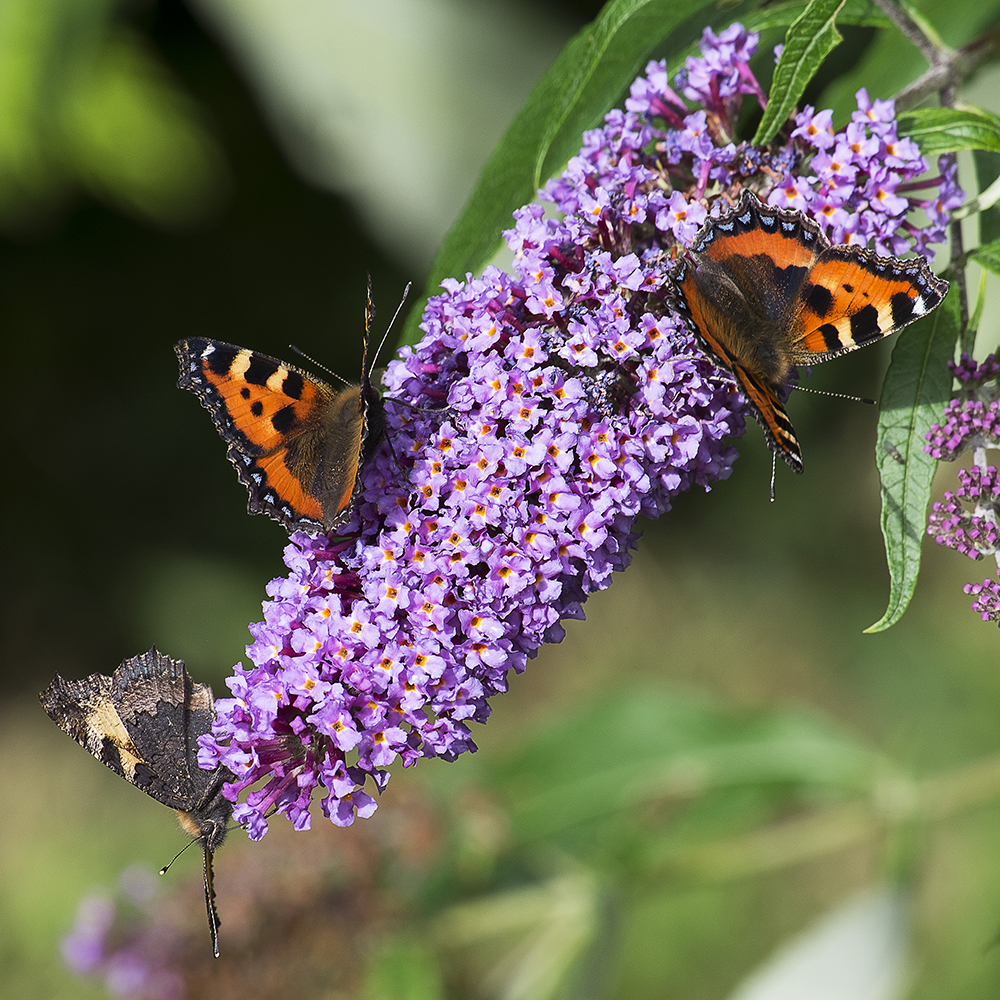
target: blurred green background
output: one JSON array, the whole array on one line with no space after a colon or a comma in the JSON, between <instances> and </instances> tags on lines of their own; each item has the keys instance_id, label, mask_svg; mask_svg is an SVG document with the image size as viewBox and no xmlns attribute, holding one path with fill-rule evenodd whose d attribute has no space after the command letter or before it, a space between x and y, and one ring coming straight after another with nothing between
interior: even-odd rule
<instances>
[{"instance_id":1,"label":"blurred green background","mask_svg":"<svg viewBox=\"0 0 1000 1000\"><path fill-rule=\"evenodd\" d=\"M220 692L260 613L266 581L282 572L283 529L246 511L246 496L204 411L176 387L174 340L209 335L287 358L291 342L350 379L359 368L365 272L371 272L383 324L409 279L419 288L436 247L512 114L567 39L600 8L596 2L272 3L78 0L0 0L0 302L10 419L4 484L0 791L10 813L0 832L0 977L13 997L103 996L63 971L57 948L84 890L113 882L135 858L159 868L182 841L165 810L102 768L46 719L35 697L56 671L70 677L105 671L154 643ZM471 876L458 833L442 834L446 888L417 895L441 927L496 923L506 892L583 873L601 887L577 901L591 922L573 940L564 995L533 986L525 995L727 998L774 949L834 907L873 885L898 888L906 902L896 992L874 996L996 997L1000 975L1000 823L998 631L974 617L960 587L988 570L928 544L916 599L899 626L882 635L861 634L884 610L887 592L873 455L876 412L847 402L799 393L790 405L809 468L801 479L778 470L777 503L768 503L769 452L751 425L732 479L686 497L645 532L631 570L590 602L561 645L543 649L477 732L477 756L394 774L382 805L423 796L443 806L475 793L505 818ZM839 108L862 82L879 96L880 38L873 31L851 29L810 99ZM452 995L509 996L481 969L519 951L484 935L475 958L439 945ZM876 397L891 344L819 368L811 386ZM996 8L965 0L925 7L950 44L962 44L996 19ZM226 895L240 876L217 859L225 954ZM998 111L996 74L975 81L969 92ZM368 977L368 996L389 988ZM984 351L999 337L985 325ZM185 857L169 878L194 867Z\"/></svg>"}]
</instances>

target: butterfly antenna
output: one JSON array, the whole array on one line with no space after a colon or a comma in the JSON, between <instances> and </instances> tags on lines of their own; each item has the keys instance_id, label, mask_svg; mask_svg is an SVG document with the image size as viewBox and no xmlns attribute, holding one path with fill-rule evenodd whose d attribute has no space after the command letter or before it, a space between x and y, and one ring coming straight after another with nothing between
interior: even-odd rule
<instances>
[{"instance_id":1,"label":"butterfly antenna","mask_svg":"<svg viewBox=\"0 0 1000 1000\"><path fill-rule=\"evenodd\" d=\"M165 875L174 862L194 843L199 842L196 840L190 840L171 860L167 865L160 869L159 873L161 876Z\"/></svg>"},{"instance_id":2,"label":"butterfly antenna","mask_svg":"<svg viewBox=\"0 0 1000 1000\"><path fill-rule=\"evenodd\" d=\"M288 348L307 360L314 366L324 371L346 386L351 384L339 374L330 369L307 354L296 345L290 343Z\"/></svg>"},{"instance_id":3,"label":"butterfly antenna","mask_svg":"<svg viewBox=\"0 0 1000 1000\"><path fill-rule=\"evenodd\" d=\"M801 391L849 400L870 405L876 405L876 401L866 397L859 397L854 395L830 391L822 390L815 388L802 386L797 384L792 384L789 388Z\"/></svg>"},{"instance_id":4,"label":"butterfly antenna","mask_svg":"<svg viewBox=\"0 0 1000 1000\"><path fill-rule=\"evenodd\" d=\"M408 282L403 290L400 300L377 349L374 353L368 375L370 376L377 359L400 312L407 298L412 286L412 282ZM366 336L370 329L370 324L375 315L375 309L372 301L371 286L371 278L369 274L368 279L368 297L366 307Z\"/></svg>"},{"instance_id":5,"label":"butterfly antenna","mask_svg":"<svg viewBox=\"0 0 1000 1000\"><path fill-rule=\"evenodd\" d=\"M772 450L772 466L770 484L770 501L775 502L776 457L776 453Z\"/></svg>"}]
</instances>

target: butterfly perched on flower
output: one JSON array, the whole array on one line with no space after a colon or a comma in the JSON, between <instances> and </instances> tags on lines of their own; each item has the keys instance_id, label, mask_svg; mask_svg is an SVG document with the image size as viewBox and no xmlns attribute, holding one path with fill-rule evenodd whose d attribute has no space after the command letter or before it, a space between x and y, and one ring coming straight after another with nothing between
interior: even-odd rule
<instances>
[{"instance_id":1,"label":"butterfly perched on flower","mask_svg":"<svg viewBox=\"0 0 1000 1000\"><path fill-rule=\"evenodd\" d=\"M750 192L745 190L737 206L706 223L680 258L675 278L687 311L703 341L717 361L735 377L771 447L798 474L804 470L798 440L781 400L793 366L816 364L879 341L936 308L947 293L948 283L934 275L923 258L909 260L880 256L858 245L831 245L816 223L798 211L766 207Z\"/></svg>"},{"instance_id":2,"label":"butterfly perched on flower","mask_svg":"<svg viewBox=\"0 0 1000 1000\"><path fill-rule=\"evenodd\" d=\"M359 472L374 453L384 430L383 403L369 376L368 353L373 307L369 278L365 315L364 348L361 383L338 390L295 366L260 353L215 340L194 337L175 344L181 372L178 386L192 390L210 413L218 431L229 446L227 454L249 492L248 511L265 514L282 523L289 531L330 532L347 520L359 493Z\"/></svg>"},{"instance_id":3,"label":"butterfly perched on flower","mask_svg":"<svg viewBox=\"0 0 1000 1000\"><path fill-rule=\"evenodd\" d=\"M198 738L209 733L216 715L210 686L193 682L183 663L153 649L124 661L110 677L96 673L80 680L68 680L58 675L40 696L42 707L54 722L102 763L156 800L176 810L182 829L203 846L205 898L214 954L219 956L218 933L219 922L214 893L213 856L224 840L234 806L221 794L224 783L236 781L231 771L221 764L210 771L198 767Z\"/></svg>"}]
</instances>

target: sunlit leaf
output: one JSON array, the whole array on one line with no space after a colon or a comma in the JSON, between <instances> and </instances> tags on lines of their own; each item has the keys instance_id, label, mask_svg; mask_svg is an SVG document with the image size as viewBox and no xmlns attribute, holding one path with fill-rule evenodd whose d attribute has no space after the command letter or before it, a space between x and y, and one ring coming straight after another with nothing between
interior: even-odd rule
<instances>
[{"instance_id":1,"label":"sunlit leaf","mask_svg":"<svg viewBox=\"0 0 1000 1000\"><path fill-rule=\"evenodd\" d=\"M836 28L835 21L846 0L813 0L806 9L789 27L782 52L775 70L768 104L753 140L754 145L767 144L773 140L781 127L794 112L805 89L831 51L843 40Z\"/></svg>"},{"instance_id":2,"label":"sunlit leaf","mask_svg":"<svg viewBox=\"0 0 1000 1000\"><path fill-rule=\"evenodd\" d=\"M913 110L900 115L898 119L899 134L911 137L919 146L922 152L927 155L978 149L1000 153L1000 117L982 109L925 108Z\"/></svg>"},{"instance_id":3,"label":"sunlit leaf","mask_svg":"<svg viewBox=\"0 0 1000 1000\"><path fill-rule=\"evenodd\" d=\"M951 389L952 377L946 366L953 358L959 327L957 295L951 292L935 312L908 327L897 341L883 387L876 451L881 483L882 503L881 521L890 576L890 597L883 617L865 631L878 632L888 628L901 618L914 592L918 574L932 480L938 462L924 451L927 430L940 418Z\"/></svg>"}]
</instances>

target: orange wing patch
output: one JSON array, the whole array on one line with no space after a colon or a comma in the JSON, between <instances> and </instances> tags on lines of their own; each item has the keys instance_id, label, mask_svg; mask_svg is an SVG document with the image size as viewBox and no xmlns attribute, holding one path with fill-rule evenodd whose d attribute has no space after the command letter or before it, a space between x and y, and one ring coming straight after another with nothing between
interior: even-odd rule
<instances>
[{"instance_id":1,"label":"orange wing patch","mask_svg":"<svg viewBox=\"0 0 1000 1000\"><path fill-rule=\"evenodd\" d=\"M285 448L275 453L258 459L253 464L253 469L264 477L259 483L255 479L252 484L258 488L261 496L266 496L272 490L276 497L268 502L271 507L283 502L301 518L309 518L321 524L323 519L323 508L317 498L306 490L303 483L288 466L287 461L289 454ZM268 512L264 509L258 512Z\"/></svg>"}]
</instances>

